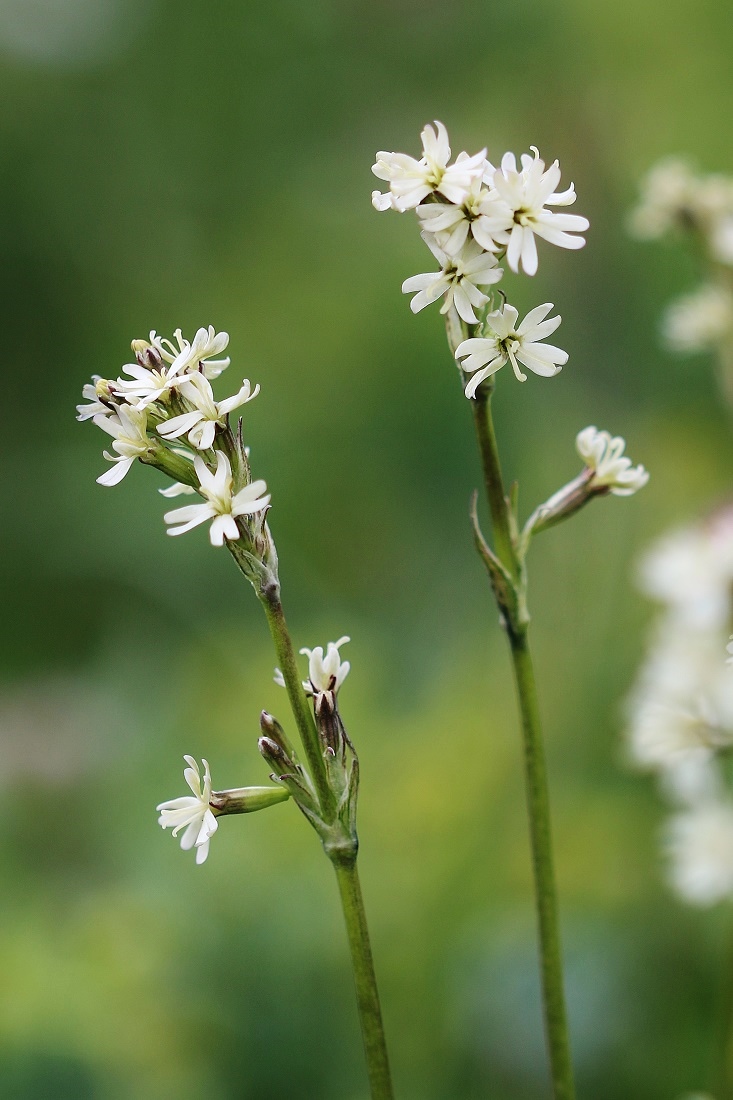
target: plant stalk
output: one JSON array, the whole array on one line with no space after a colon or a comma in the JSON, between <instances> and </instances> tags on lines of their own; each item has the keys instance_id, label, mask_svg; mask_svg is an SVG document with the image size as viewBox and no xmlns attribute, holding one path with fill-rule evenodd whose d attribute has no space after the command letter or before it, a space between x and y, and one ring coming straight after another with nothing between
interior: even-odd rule
<instances>
[{"instance_id":1,"label":"plant stalk","mask_svg":"<svg viewBox=\"0 0 733 1100\"><path fill-rule=\"evenodd\" d=\"M506 623L507 633L510 645L523 733L525 780L530 831L538 926L545 1028L555 1100L574 1100L575 1094L563 980L562 958L552 844L549 795L543 739L527 625ZM492 387L480 388L474 403L474 420L481 455L486 493L490 507L496 552L517 583L521 583L522 564L511 536L508 501L505 494L491 409Z\"/></svg>"},{"instance_id":2,"label":"plant stalk","mask_svg":"<svg viewBox=\"0 0 733 1100\"><path fill-rule=\"evenodd\" d=\"M348 860L332 860L338 883L351 954L357 1000L372 1100L393 1100L393 1091L377 985L363 899L355 858Z\"/></svg>"},{"instance_id":3,"label":"plant stalk","mask_svg":"<svg viewBox=\"0 0 733 1100\"><path fill-rule=\"evenodd\" d=\"M317 729L300 679L295 652L287 625L281 600L278 594L265 594L261 599L276 651L279 666L283 674L293 715L298 728L309 769L315 785L324 820L330 823L336 818L336 799L328 780Z\"/></svg>"}]
</instances>

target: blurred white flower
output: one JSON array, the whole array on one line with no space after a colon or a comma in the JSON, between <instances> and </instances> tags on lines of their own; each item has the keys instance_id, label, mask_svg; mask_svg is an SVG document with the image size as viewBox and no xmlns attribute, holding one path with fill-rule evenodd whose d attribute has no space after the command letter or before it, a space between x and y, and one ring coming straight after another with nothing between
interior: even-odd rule
<instances>
[{"instance_id":1,"label":"blurred white flower","mask_svg":"<svg viewBox=\"0 0 733 1100\"><path fill-rule=\"evenodd\" d=\"M518 310L508 304L486 316L484 330L488 335L463 341L456 349L456 359L462 359L461 366L465 373L474 373L465 390L466 396L472 399L482 381L495 373L509 361L512 365L515 376L522 382L527 377L520 368L520 363L536 374L547 377L556 375L568 359L567 353L559 348L539 342L555 331L561 322L561 317L546 319L553 306L549 303L533 308L518 326Z\"/></svg>"},{"instance_id":2,"label":"blurred white flower","mask_svg":"<svg viewBox=\"0 0 733 1100\"><path fill-rule=\"evenodd\" d=\"M724 287L708 283L693 293L681 297L668 306L662 321L662 332L666 343L673 350L679 352L690 352L710 349L733 332L733 294Z\"/></svg>"},{"instance_id":3,"label":"blurred white flower","mask_svg":"<svg viewBox=\"0 0 733 1100\"><path fill-rule=\"evenodd\" d=\"M261 511L269 505L270 497L266 492L266 483L262 480L255 481L233 494L232 473L229 459L222 451L216 450L217 466L216 471L212 473L198 454L194 460L194 467L199 481L201 494L206 498L206 503L189 505L166 513L164 519L167 524L178 524L168 529L169 535L179 535L211 519L210 540L213 546L222 546L225 540L236 541L241 537L236 521L236 517Z\"/></svg>"},{"instance_id":4,"label":"blurred white flower","mask_svg":"<svg viewBox=\"0 0 733 1100\"><path fill-rule=\"evenodd\" d=\"M573 235L590 227L586 217L547 210L547 206L566 206L575 202L576 196L573 184L563 192L556 192L562 174L557 160L547 169L537 149L533 147L534 158L524 153L521 158L522 168L518 171L514 154L505 153L499 169L495 169L488 182L493 186L498 200L485 224L486 229L497 242L507 245L507 261L512 271L518 272L520 264L526 274L535 275L538 263L535 235L563 248L580 249L585 243L585 238Z\"/></svg>"},{"instance_id":5,"label":"blurred white flower","mask_svg":"<svg viewBox=\"0 0 733 1100\"><path fill-rule=\"evenodd\" d=\"M249 380L245 379L238 393L219 402L215 401L210 383L204 375L197 372L184 380L179 387L180 396L195 408L191 410L162 422L158 427L159 434L168 440L178 438L186 433L191 445L202 450L210 449L214 442L216 426L223 423L228 414L256 397L260 389L259 384L252 390Z\"/></svg>"},{"instance_id":6,"label":"blurred white flower","mask_svg":"<svg viewBox=\"0 0 733 1100\"><path fill-rule=\"evenodd\" d=\"M665 839L665 849L670 862L669 871L671 884L683 900L697 906L708 907L733 895L733 804L721 801L701 806L674 816L669 823Z\"/></svg>"},{"instance_id":7,"label":"blurred white flower","mask_svg":"<svg viewBox=\"0 0 733 1100\"><path fill-rule=\"evenodd\" d=\"M639 579L642 590L648 595L662 602L691 629L723 631L723 642L728 633L727 627L731 612L731 588L733 584L733 509L727 508L718 512L705 523L695 527L683 528L665 535L652 546L640 563Z\"/></svg>"},{"instance_id":8,"label":"blurred white flower","mask_svg":"<svg viewBox=\"0 0 733 1100\"><path fill-rule=\"evenodd\" d=\"M588 484L589 489L601 490L606 489L613 495L624 496L631 495L648 483L649 475L642 465L633 467L630 459L623 455L626 443L622 437L612 437L608 431L600 431L592 425L578 433L576 440L576 449L588 468L594 472Z\"/></svg>"},{"instance_id":9,"label":"blurred white flower","mask_svg":"<svg viewBox=\"0 0 733 1100\"><path fill-rule=\"evenodd\" d=\"M202 864L208 856L210 840L218 827L218 822L210 807L211 793L211 779L208 762L203 758L204 774L203 785L198 765L193 757L186 755L184 759L188 765L184 772L184 776L193 796L184 796L161 803L155 809L161 813L158 822L163 829L172 828L174 837L184 828L180 843L183 851L196 847L196 864Z\"/></svg>"},{"instance_id":10,"label":"blurred white flower","mask_svg":"<svg viewBox=\"0 0 733 1100\"><path fill-rule=\"evenodd\" d=\"M493 255L482 250L475 241L469 240L458 255L452 256L446 253L427 235L422 236L442 267L441 271L415 275L402 284L402 293L415 293L409 305L415 314L444 295L445 301L440 311L444 315L453 305L461 318L469 325L479 322L472 307L480 307L488 303L488 297L478 290L478 286L494 284L501 279L503 272Z\"/></svg>"},{"instance_id":11,"label":"blurred white flower","mask_svg":"<svg viewBox=\"0 0 733 1100\"><path fill-rule=\"evenodd\" d=\"M630 227L633 234L642 239L653 239L661 236L684 220L696 206L700 181L687 162L680 158L670 156L652 167L642 181L640 201L630 217Z\"/></svg>"},{"instance_id":12,"label":"blurred white flower","mask_svg":"<svg viewBox=\"0 0 733 1100\"><path fill-rule=\"evenodd\" d=\"M147 453L150 449L150 442L147 435L147 413L145 409L139 409L122 404L114 414L95 415L92 422L113 437L112 449L118 453L114 455L104 451L104 457L115 464L111 469L96 479L98 483L107 486L115 485L123 479L137 458Z\"/></svg>"},{"instance_id":13,"label":"blurred white flower","mask_svg":"<svg viewBox=\"0 0 733 1100\"><path fill-rule=\"evenodd\" d=\"M419 161L403 153L378 152L372 171L380 179L390 183L390 191L384 194L376 190L372 195L372 202L377 210L393 209L402 212L415 207L436 190L452 203L461 204L465 199L474 179L480 179L484 172L486 149L472 156L462 153L453 165L449 165L451 150L445 126L436 120L434 129L428 123L421 133L423 156Z\"/></svg>"},{"instance_id":14,"label":"blurred white flower","mask_svg":"<svg viewBox=\"0 0 733 1100\"><path fill-rule=\"evenodd\" d=\"M335 696L350 670L350 663L340 659L339 648L350 641L349 636L344 636L337 641L328 643L325 657L323 647L318 646L313 649L303 648L299 651L309 657L309 679L302 683L307 694L314 697L316 711L320 711L324 698L333 710Z\"/></svg>"}]
</instances>

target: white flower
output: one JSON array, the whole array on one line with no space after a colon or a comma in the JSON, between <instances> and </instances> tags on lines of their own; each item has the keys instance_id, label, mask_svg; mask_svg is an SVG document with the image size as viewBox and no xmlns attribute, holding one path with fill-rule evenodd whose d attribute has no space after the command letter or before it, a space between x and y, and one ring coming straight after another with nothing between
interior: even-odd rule
<instances>
[{"instance_id":1,"label":"white flower","mask_svg":"<svg viewBox=\"0 0 733 1100\"><path fill-rule=\"evenodd\" d=\"M527 275L535 275L538 263L535 235L564 248L577 249L585 244L584 238L572 235L589 227L588 219L577 215L562 214L547 210L546 206L568 206L577 199L573 185L561 193L556 191L561 175L559 164L556 160L547 171L537 149L533 147L534 159L525 153L521 158L522 169L518 172L514 154L506 153L490 180L501 203L496 204L493 217L486 220L486 228L497 241L507 245L507 261L512 271L518 272L520 264Z\"/></svg>"},{"instance_id":2,"label":"white flower","mask_svg":"<svg viewBox=\"0 0 733 1100\"><path fill-rule=\"evenodd\" d=\"M307 694L314 696L316 711L320 710L325 697L332 710L335 696L350 670L350 663L340 659L339 648L351 640L347 635L334 642L328 643L326 655L320 646L313 649L303 648L299 651L309 657L309 679L302 683Z\"/></svg>"},{"instance_id":3,"label":"white flower","mask_svg":"<svg viewBox=\"0 0 733 1100\"><path fill-rule=\"evenodd\" d=\"M466 397L473 398L480 383L510 361L516 377L523 382L527 377L519 368L520 363L536 374L547 377L556 375L568 359L567 353L559 348L539 342L555 331L561 322L560 316L545 320L553 304L544 304L531 310L518 326L518 310L506 303L502 308L487 314L484 331L490 335L463 341L456 350L456 359L463 359L461 366L464 371L474 375L465 388Z\"/></svg>"},{"instance_id":4,"label":"white flower","mask_svg":"<svg viewBox=\"0 0 733 1100\"><path fill-rule=\"evenodd\" d=\"M393 209L402 212L415 207L432 192L438 191L450 202L459 204L463 202L474 179L483 177L486 149L471 157L464 153L459 156L454 165L449 166L451 151L445 125L435 121L436 130L430 125L426 125L422 132L423 156L419 161L405 154L380 151L372 170L377 177L390 183L390 191L385 194L375 191L372 195L372 202L377 210Z\"/></svg>"},{"instance_id":5,"label":"white flower","mask_svg":"<svg viewBox=\"0 0 733 1100\"><path fill-rule=\"evenodd\" d=\"M165 338L158 337L154 330L150 334L150 343L155 347L166 362L186 372L193 372L203 368L203 372L208 379L215 379L231 364L229 357L217 360L210 359L227 348L230 336L225 332L217 333L213 326L197 329L192 343L182 337L181 329L177 329L174 334L177 346Z\"/></svg>"},{"instance_id":6,"label":"white flower","mask_svg":"<svg viewBox=\"0 0 733 1100\"><path fill-rule=\"evenodd\" d=\"M641 185L641 199L630 220L630 226L633 233L641 239L652 239L660 237L670 229L678 224L696 207L699 180L687 162L679 158L667 158L657 164L648 172Z\"/></svg>"},{"instance_id":7,"label":"white flower","mask_svg":"<svg viewBox=\"0 0 733 1100\"><path fill-rule=\"evenodd\" d=\"M159 425L158 430L159 434L168 440L177 438L186 433L192 446L202 450L210 449L214 442L216 425L222 424L227 414L256 397L260 389L259 384L252 390L249 380L245 380L237 394L220 402L215 401L210 383L203 374L197 373L187 377L179 386L180 395L196 408L192 410L172 418Z\"/></svg>"},{"instance_id":8,"label":"white flower","mask_svg":"<svg viewBox=\"0 0 733 1100\"><path fill-rule=\"evenodd\" d=\"M210 839L218 828L218 822L210 807L211 791L211 779L208 762L204 759L204 780L202 785L199 767L193 757L187 755L183 757L189 766L184 771L184 776L193 796L184 796L161 803L155 809L161 813L158 822L162 828L173 828L172 836L177 836L180 830L185 828L181 841L181 849L186 850L196 847L196 864L202 864L208 856Z\"/></svg>"},{"instance_id":9,"label":"white flower","mask_svg":"<svg viewBox=\"0 0 733 1100\"><path fill-rule=\"evenodd\" d=\"M110 396L109 381L95 375L92 382L84 385L82 391L82 396L90 403L76 405L78 415L76 419L81 422L91 419L97 416L108 416L115 410L109 402Z\"/></svg>"},{"instance_id":10,"label":"white flower","mask_svg":"<svg viewBox=\"0 0 733 1100\"><path fill-rule=\"evenodd\" d=\"M132 377L116 379L116 388L136 409L143 409L155 401L165 401L172 390L180 386L184 379L187 361L184 355L172 362L170 366L166 366L155 350L153 355L146 356L146 362L151 365L144 365L140 362L124 365L122 369Z\"/></svg>"},{"instance_id":11,"label":"white flower","mask_svg":"<svg viewBox=\"0 0 733 1100\"><path fill-rule=\"evenodd\" d=\"M241 537L236 521L236 517L261 511L269 505L270 495L263 495L266 491L266 483L262 480L254 481L233 495L232 472L228 458L222 451L216 450L217 468L215 474L209 470L200 456L194 458L194 466L200 485L200 492L206 499L206 503L185 506L164 514L165 523L180 525L169 528L168 535L179 535L211 519L210 540L213 546L223 546L224 539L235 541Z\"/></svg>"},{"instance_id":12,"label":"white flower","mask_svg":"<svg viewBox=\"0 0 733 1100\"><path fill-rule=\"evenodd\" d=\"M460 204L430 202L417 207L416 212L420 220L422 232L433 234L439 247L447 254L454 255L462 249L470 233L482 249L496 253L500 248L491 234L497 220L493 217L497 203L496 197L488 192L480 177L476 177L472 182L465 200Z\"/></svg>"},{"instance_id":13,"label":"white flower","mask_svg":"<svg viewBox=\"0 0 733 1100\"><path fill-rule=\"evenodd\" d=\"M424 235L424 239L442 267L441 271L416 275L406 280L402 286L402 293L416 293L409 305L415 314L444 295L446 299L440 311L444 315L453 306L466 323L475 324L478 320L472 308L484 306L488 300L487 296L477 289L479 285L489 285L498 282L503 273L494 256L484 251L472 239L466 243L460 254L453 256L448 255L431 240L429 236Z\"/></svg>"},{"instance_id":14,"label":"white flower","mask_svg":"<svg viewBox=\"0 0 733 1100\"><path fill-rule=\"evenodd\" d=\"M646 594L664 603L689 631L721 631L724 642L731 613L731 588L733 584L733 510L729 508L719 512L703 525L673 531L656 542L642 560L639 574L640 586Z\"/></svg>"},{"instance_id":15,"label":"white flower","mask_svg":"<svg viewBox=\"0 0 733 1100\"><path fill-rule=\"evenodd\" d=\"M665 341L671 349L680 352L692 352L710 349L733 332L733 295L726 288L713 284L708 284L691 294L681 297L668 307L662 322L662 330Z\"/></svg>"},{"instance_id":16,"label":"white flower","mask_svg":"<svg viewBox=\"0 0 733 1100\"><path fill-rule=\"evenodd\" d=\"M115 464L112 468L98 478L97 483L107 486L115 485L123 479L137 458L147 453L151 446L147 434L147 414L145 409L139 409L122 404L112 415L94 415L93 422L114 438L112 448L118 454L112 455L105 451L104 457Z\"/></svg>"},{"instance_id":17,"label":"white flower","mask_svg":"<svg viewBox=\"0 0 733 1100\"><path fill-rule=\"evenodd\" d=\"M612 437L608 431L600 431L592 425L578 433L576 440L576 449L588 468L594 472L588 484L589 488L598 490L607 489L612 495L625 496L631 495L648 483L649 475L642 465L633 467L630 459L623 455L626 443L622 437Z\"/></svg>"},{"instance_id":18,"label":"white flower","mask_svg":"<svg viewBox=\"0 0 733 1100\"><path fill-rule=\"evenodd\" d=\"M677 893L687 902L701 907L709 906L733 895L733 805L721 801L701 806L673 817L669 823L664 845L670 861L670 880Z\"/></svg>"}]
</instances>

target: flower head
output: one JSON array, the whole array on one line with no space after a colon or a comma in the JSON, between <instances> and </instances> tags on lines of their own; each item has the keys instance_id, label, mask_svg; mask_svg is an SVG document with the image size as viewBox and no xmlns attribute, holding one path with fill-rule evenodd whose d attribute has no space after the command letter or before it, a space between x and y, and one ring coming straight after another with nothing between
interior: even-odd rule
<instances>
[{"instance_id":1,"label":"flower head","mask_svg":"<svg viewBox=\"0 0 733 1100\"><path fill-rule=\"evenodd\" d=\"M559 348L539 342L555 331L561 322L560 316L546 319L553 306L546 303L530 311L518 325L518 310L506 303L502 308L488 314L485 321L484 336L463 341L456 349L456 358L462 360L461 365L464 372L474 374L465 389L466 397L473 398L480 384L510 361L516 377L523 382L527 377L520 368L520 363L536 374L547 377L556 375L568 359L567 353Z\"/></svg>"},{"instance_id":2,"label":"flower head","mask_svg":"<svg viewBox=\"0 0 733 1100\"><path fill-rule=\"evenodd\" d=\"M137 458L149 452L151 445L147 433L147 410L121 404L114 413L98 414L93 417L93 422L114 438L111 448L118 453L114 456L105 451L104 457L115 464L111 469L97 479L98 483L107 486L115 485L123 479Z\"/></svg>"},{"instance_id":3,"label":"flower head","mask_svg":"<svg viewBox=\"0 0 733 1100\"><path fill-rule=\"evenodd\" d=\"M167 439L174 439L186 434L191 445L204 451L213 446L217 424L223 424L225 418L228 414L256 397L260 389L258 384L253 390L249 381L245 379L238 393L220 402L215 401L210 383L204 374L198 372L185 378L179 388L180 395L192 408L187 412L168 419L158 427L159 434Z\"/></svg>"},{"instance_id":4,"label":"flower head","mask_svg":"<svg viewBox=\"0 0 733 1100\"><path fill-rule=\"evenodd\" d=\"M210 839L218 828L218 823L210 805L212 790L208 761L203 760L204 772L203 785L198 764L193 757L187 755L183 757L189 766L183 771L185 779L192 792L192 796L184 796L161 803L155 809L161 813L158 822L162 828L172 828L174 837L185 827L180 843L183 851L196 847L196 864L202 864L208 856Z\"/></svg>"},{"instance_id":5,"label":"flower head","mask_svg":"<svg viewBox=\"0 0 733 1100\"><path fill-rule=\"evenodd\" d=\"M667 309L662 322L662 332L666 343L673 350L682 353L709 350L733 332L733 294L725 287L708 283L697 290L674 301Z\"/></svg>"},{"instance_id":6,"label":"flower head","mask_svg":"<svg viewBox=\"0 0 733 1100\"><path fill-rule=\"evenodd\" d=\"M626 443L622 437L612 437L608 431L600 431L592 425L578 433L576 440L576 449L589 470L593 471L593 475L589 482L589 488L598 491L608 491L614 495L623 496L631 495L647 484L650 475L641 464L633 468L630 458L623 455Z\"/></svg>"},{"instance_id":7,"label":"flower head","mask_svg":"<svg viewBox=\"0 0 733 1100\"><path fill-rule=\"evenodd\" d=\"M487 173L494 192L491 197L497 200L490 214L488 210L485 226L498 243L507 244L507 261L512 271L518 272L520 264L527 275L535 275L538 263L535 235L563 248L578 249L585 245L585 238L573 235L590 227L588 220L582 216L557 213L546 208L550 206L566 206L575 202L576 196L573 185L561 192L556 191L562 174L557 160L547 170L537 148L533 148L534 158L524 153L521 158L522 169L518 171L514 154L505 153L500 168Z\"/></svg>"},{"instance_id":8,"label":"flower head","mask_svg":"<svg viewBox=\"0 0 733 1100\"><path fill-rule=\"evenodd\" d=\"M210 540L213 546L222 546L225 539L236 542L241 536L235 517L260 512L269 505L270 495L265 495L267 486L264 480L257 480L247 485L234 495L231 466L225 452L216 450L217 467L215 472L210 471L199 454L194 458L194 466L199 482L201 495L206 498L206 503L185 506L165 514L164 519L167 524L179 524L169 528L168 535L179 535L211 519Z\"/></svg>"},{"instance_id":9,"label":"flower head","mask_svg":"<svg viewBox=\"0 0 733 1100\"><path fill-rule=\"evenodd\" d=\"M164 361L177 368L176 372L192 372L201 369L209 380L218 377L230 364L229 357L216 360L210 357L220 354L229 344L229 335L225 332L217 333L213 326L199 328L191 342L183 338L181 330L177 329L174 334L175 344L167 339L159 337L154 331L150 333L150 344L157 350Z\"/></svg>"},{"instance_id":10,"label":"flower head","mask_svg":"<svg viewBox=\"0 0 733 1100\"><path fill-rule=\"evenodd\" d=\"M458 255L447 255L431 237L424 234L424 239L442 267L439 272L419 274L408 279L402 285L403 293L415 293L410 305L414 314L445 295L445 300L440 312L446 314L453 305L465 323L474 324L478 322L473 307L480 307L488 303L488 298L477 286L493 284L500 280L503 273L494 256L486 252L473 240L468 240Z\"/></svg>"},{"instance_id":11,"label":"flower head","mask_svg":"<svg viewBox=\"0 0 733 1100\"><path fill-rule=\"evenodd\" d=\"M335 697L350 669L350 663L340 659L339 648L350 640L349 636L344 636L336 642L329 642L325 656L322 647L318 646L313 649L303 648L299 651L309 657L309 679L302 683L307 694L314 697L316 711L320 712L324 700L333 711Z\"/></svg>"},{"instance_id":12,"label":"flower head","mask_svg":"<svg viewBox=\"0 0 733 1100\"><path fill-rule=\"evenodd\" d=\"M498 252L501 246L494 240L492 233L496 227L496 193L490 193L479 176L473 179L462 204L429 202L418 206L416 210L423 234L433 234L437 244L446 254L453 255L461 251L470 234L481 248L490 252Z\"/></svg>"},{"instance_id":13,"label":"flower head","mask_svg":"<svg viewBox=\"0 0 733 1100\"><path fill-rule=\"evenodd\" d=\"M435 126L426 125L421 134L424 155L419 161L403 153L378 152L372 171L378 178L390 183L390 191L384 194L376 190L372 195L373 204L377 210L393 209L402 212L415 207L433 192L440 192L449 202L459 204L464 201L474 179L481 179L485 166L486 149L471 157L464 153L460 154L454 165L449 165L451 150L445 125L436 121Z\"/></svg>"}]
</instances>

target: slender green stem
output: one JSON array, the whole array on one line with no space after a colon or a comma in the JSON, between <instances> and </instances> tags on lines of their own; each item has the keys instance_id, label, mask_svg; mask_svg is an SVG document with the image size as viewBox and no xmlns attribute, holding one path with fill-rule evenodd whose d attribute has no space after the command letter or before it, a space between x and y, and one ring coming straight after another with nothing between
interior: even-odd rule
<instances>
[{"instance_id":1,"label":"slender green stem","mask_svg":"<svg viewBox=\"0 0 733 1100\"><path fill-rule=\"evenodd\" d=\"M355 858L347 861L333 861L342 903L351 954L358 1006L372 1100L393 1100L393 1094L387 1050L364 905Z\"/></svg>"},{"instance_id":2,"label":"slender green stem","mask_svg":"<svg viewBox=\"0 0 733 1100\"><path fill-rule=\"evenodd\" d=\"M575 1095L563 981L562 959L556 887L555 883L548 784L544 748L532 660L526 629L512 639L511 651L522 723L527 804L529 816L540 947L545 1022L555 1097L559 1100L572 1100Z\"/></svg>"},{"instance_id":3,"label":"slender green stem","mask_svg":"<svg viewBox=\"0 0 733 1100\"><path fill-rule=\"evenodd\" d=\"M572 1100L575 1096L563 982L562 960L552 846L549 796L545 757L535 681L526 625L506 623L522 723L527 804L529 817L541 962L544 1017L555 1100ZM508 507L504 489L491 409L491 389L479 393L474 403L474 420L480 448L486 491L491 512L496 551L509 572L520 582L521 566L511 535Z\"/></svg>"},{"instance_id":4,"label":"slender green stem","mask_svg":"<svg viewBox=\"0 0 733 1100\"><path fill-rule=\"evenodd\" d=\"M311 775L315 785L324 819L330 823L336 817L336 799L328 780L317 730L299 675L296 657L279 594L264 595L261 600L273 640L280 668L283 674L293 715L296 721Z\"/></svg>"},{"instance_id":5,"label":"slender green stem","mask_svg":"<svg viewBox=\"0 0 733 1100\"><path fill-rule=\"evenodd\" d=\"M518 564L512 542L501 469L493 422L491 403L491 389L487 395L481 394L471 403L483 470L485 487L490 507L496 552L504 565L513 576L518 577Z\"/></svg>"}]
</instances>

